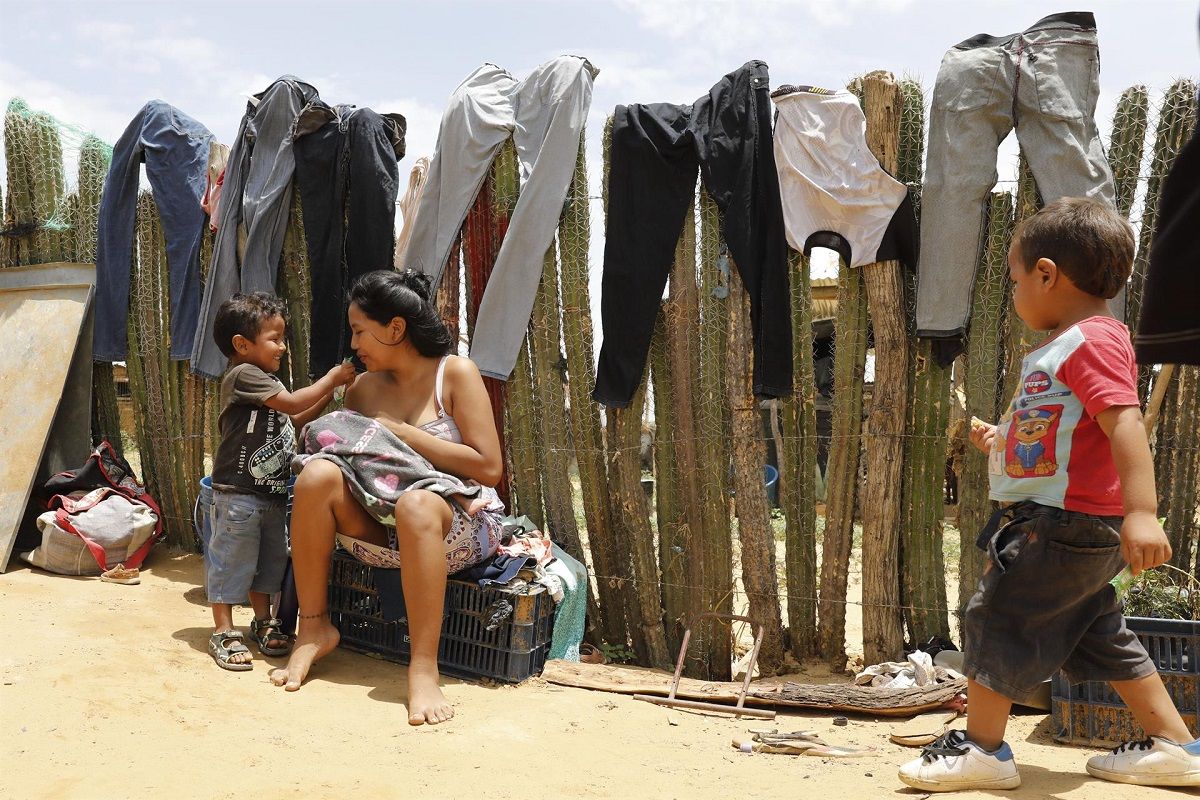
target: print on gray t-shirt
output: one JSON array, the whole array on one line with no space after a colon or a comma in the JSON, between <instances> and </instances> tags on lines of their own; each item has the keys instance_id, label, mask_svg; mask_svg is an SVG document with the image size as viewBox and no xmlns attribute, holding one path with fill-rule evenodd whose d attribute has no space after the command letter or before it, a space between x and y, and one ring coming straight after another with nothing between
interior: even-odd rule
<instances>
[{"instance_id":1,"label":"print on gray t-shirt","mask_svg":"<svg viewBox=\"0 0 1200 800\"><path fill-rule=\"evenodd\" d=\"M220 391L221 412L218 424L221 439L214 459L213 482L215 487L266 494L286 495L290 461L296 449L295 431L289 416L263 405L266 401L284 389L279 379L252 364L238 364L228 370L222 380Z\"/></svg>"}]
</instances>

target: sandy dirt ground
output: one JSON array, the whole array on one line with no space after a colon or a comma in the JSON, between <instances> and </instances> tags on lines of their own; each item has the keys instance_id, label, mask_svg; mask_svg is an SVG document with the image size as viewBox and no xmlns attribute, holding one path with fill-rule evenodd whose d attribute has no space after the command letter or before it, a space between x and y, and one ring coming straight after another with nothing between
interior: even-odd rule
<instances>
[{"instance_id":1,"label":"sandy dirt ground","mask_svg":"<svg viewBox=\"0 0 1200 800\"><path fill-rule=\"evenodd\" d=\"M868 758L848 761L736 752L730 739L762 723L669 710L619 695L553 686L537 678L515 687L447 681L446 692L458 711L455 720L437 727L410 728L406 723L404 667L341 649L323 660L300 692L288 694L267 682L268 661L258 660L252 673L221 672L204 651L211 618L203 601L200 558L158 551L152 556L140 586L110 585L96 579L53 576L27 567L16 558L0 578L0 613L6 644L0 655L0 798L295 798L472 797L505 798L898 798L927 796L898 784L895 767L918 752L887 743L888 721L853 717L847 727L835 727L827 714L781 714L773 725L782 730L816 730L830 742L876 747ZM1057 745L1050 738L1048 716L1014 716L1008 738L1017 753L1024 784L1018 791L956 795L962 797L1117 799L1166 798L1170 791L1110 785L1087 776L1082 765L1094 751ZM837 678L814 666L800 680L823 683ZM236 615L238 625L249 625L247 608ZM847 638L861 636L852 618Z\"/></svg>"}]
</instances>

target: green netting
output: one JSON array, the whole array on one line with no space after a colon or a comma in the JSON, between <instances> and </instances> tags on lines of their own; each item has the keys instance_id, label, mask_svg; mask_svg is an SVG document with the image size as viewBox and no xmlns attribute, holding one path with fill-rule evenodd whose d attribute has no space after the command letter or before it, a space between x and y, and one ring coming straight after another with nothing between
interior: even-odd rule
<instances>
[{"instance_id":1,"label":"green netting","mask_svg":"<svg viewBox=\"0 0 1200 800\"><path fill-rule=\"evenodd\" d=\"M30 108L24 100L15 97L8 104L4 117L3 144L6 178L0 267L59 261L94 261L96 222L101 191L112 157L112 147L84 128L61 121L47 113Z\"/></svg>"}]
</instances>

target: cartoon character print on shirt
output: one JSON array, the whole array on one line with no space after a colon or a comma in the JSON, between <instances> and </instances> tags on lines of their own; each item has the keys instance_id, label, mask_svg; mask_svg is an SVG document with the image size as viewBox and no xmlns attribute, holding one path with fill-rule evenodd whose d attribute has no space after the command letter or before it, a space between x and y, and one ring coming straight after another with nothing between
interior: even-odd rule
<instances>
[{"instance_id":1,"label":"cartoon character print on shirt","mask_svg":"<svg viewBox=\"0 0 1200 800\"><path fill-rule=\"evenodd\" d=\"M1060 404L1015 411L1012 416L1005 447L1005 467L1008 475L1015 478L1047 477L1056 474L1058 467L1056 459L1056 435L1063 408Z\"/></svg>"}]
</instances>

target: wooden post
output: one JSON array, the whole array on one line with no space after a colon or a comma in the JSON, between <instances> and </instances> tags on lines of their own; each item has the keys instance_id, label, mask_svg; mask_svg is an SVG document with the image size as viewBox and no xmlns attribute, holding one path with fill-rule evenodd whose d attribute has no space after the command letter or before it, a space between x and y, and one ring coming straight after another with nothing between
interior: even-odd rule
<instances>
[{"instance_id":1,"label":"wooden post","mask_svg":"<svg viewBox=\"0 0 1200 800\"><path fill-rule=\"evenodd\" d=\"M869 663L893 660L902 654L903 638L900 609L898 562L902 465L908 408L908 347L904 292L899 261L889 261L865 265L863 274L875 341L875 376L872 404L865 432L867 475L863 512L863 635L864 658ZM902 102L899 86L890 73L879 71L869 73L863 80L868 145L886 171L895 172L898 165L899 125Z\"/></svg>"}]
</instances>

